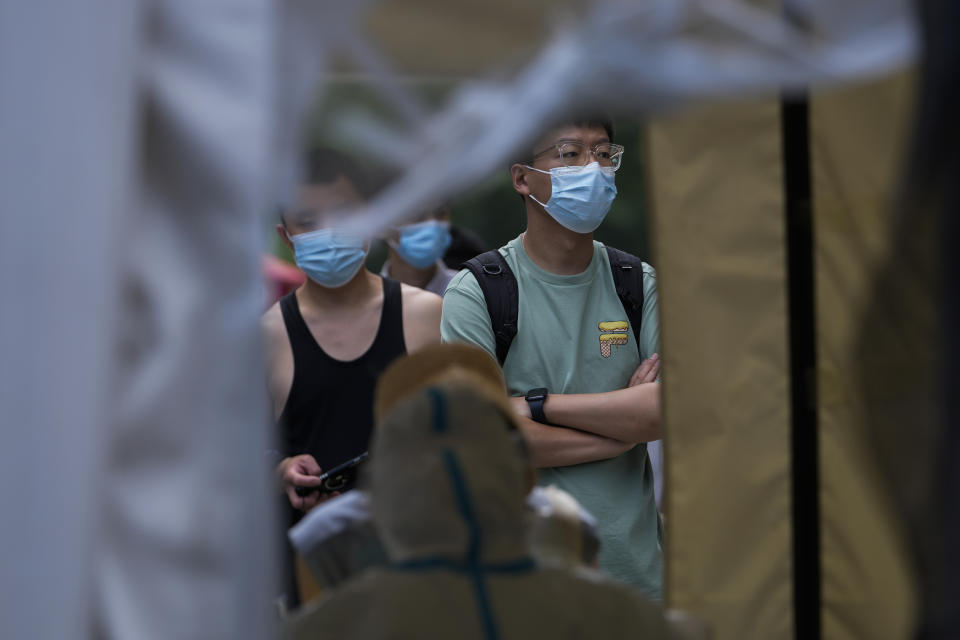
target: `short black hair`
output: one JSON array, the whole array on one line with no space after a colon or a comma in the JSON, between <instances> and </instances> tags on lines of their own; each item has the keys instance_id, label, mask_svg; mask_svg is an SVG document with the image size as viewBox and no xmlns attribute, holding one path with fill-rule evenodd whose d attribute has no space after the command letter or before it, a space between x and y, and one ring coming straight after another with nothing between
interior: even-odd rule
<instances>
[{"instance_id":1,"label":"short black hair","mask_svg":"<svg viewBox=\"0 0 960 640\"><path fill-rule=\"evenodd\" d=\"M311 185L321 185L333 183L341 176L351 183L362 199L366 200L370 198L372 192L369 179L366 172L348 155L335 149L325 147L316 146L308 148L303 157L303 165L302 182ZM280 224L286 227L284 216L285 211L283 207L278 207L277 213Z\"/></svg>"},{"instance_id":2,"label":"short black hair","mask_svg":"<svg viewBox=\"0 0 960 640\"><path fill-rule=\"evenodd\" d=\"M305 153L303 178L305 183L314 185L319 184L328 184L336 181L339 177L343 177L350 181L359 194L366 200L370 195L370 185L366 172L362 170L355 160L346 154L334 149L322 147L312 147Z\"/></svg>"},{"instance_id":3,"label":"short black hair","mask_svg":"<svg viewBox=\"0 0 960 640\"><path fill-rule=\"evenodd\" d=\"M550 125L543 129L544 133L554 130L567 127L598 128L602 128L605 132L610 142L614 142L615 131L612 119L606 115L601 113L565 112L550 121Z\"/></svg>"},{"instance_id":4,"label":"short black hair","mask_svg":"<svg viewBox=\"0 0 960 640\"><path fill-rule=\"evenodd\" d=\"M604 114L598 113L569 113L558 118L550 129L555 129L570 126L588 128L600 128L604 129L610 142L614 142L614 136L615 132L612 119Z\"/></svg>"},{"instance_id":5,"label":"short black hair","mask_svg":"<svg viewBox=\"0 0 960 640\"><path fill-rule=\"evenodd\" d=\"M542 129L543 133L566 127L601 128L605 131L610 142L614 142L615 129L612 119L605 114L597 112L591 112L567 111L550 120L550 124ZM530 147L521 152L514 163L525 164L533 159L529 156L541 150ZM530 144L536 144L539 137Z\"/></svg>"}]
</instances>

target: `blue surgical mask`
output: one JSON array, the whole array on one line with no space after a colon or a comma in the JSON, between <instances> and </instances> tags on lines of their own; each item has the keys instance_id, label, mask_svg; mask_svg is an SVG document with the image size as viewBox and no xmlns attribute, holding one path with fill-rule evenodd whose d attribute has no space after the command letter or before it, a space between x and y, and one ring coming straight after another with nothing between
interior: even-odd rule
<instances>
[{"instance_id":1,"label":"blue surgical mask","mask_svg":"<svg viewBox=\"0 0 960 640\"><path fill-rule=\"evenodd\" d=\"M552 193L547 203L542 203L531 195L531 199L542 205L549 215L566 228L577 233L591 233L603 222L617 193L613 167L600 167L597 161L581 167L559 167L546 171L527 166L527 168L551 175Z\"/></svg>"},{"instance_id":2,"label":"blue surgical mask","mask_svg":"<svg viewBox=\"0 0 960 640\"><path fill-rule=\"evenodd\" d=\"M298 266L315 282L327 288L336 288L344 285L351 280L364 264L367 252L366 242L361 237L340 233L333 229L323 229L291 236Z\"/></svg>"},{"instance_id":3,"label":"blue surgical mask","mask_svg":"<svg viewBox=\"0 0 960 640\"><path fill-rule=\"evenodd\" d=\"M399 242L391 245L405 262L418 269L426 269L438 261L443 255L451 243L451 236L448 222L433 220L429 220L424 222L406 225L399 228Z\"/></svg>"}]
</instances>

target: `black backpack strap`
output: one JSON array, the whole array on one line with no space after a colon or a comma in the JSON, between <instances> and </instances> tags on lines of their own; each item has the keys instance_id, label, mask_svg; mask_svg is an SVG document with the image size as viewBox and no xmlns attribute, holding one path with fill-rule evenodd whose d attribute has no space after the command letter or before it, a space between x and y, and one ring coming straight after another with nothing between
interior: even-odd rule
<instances>
[{"instance_id":1,"label":"black backpack strap","mask_svg":"<svg viewBox=\"0 0 960 640\"><path fill-rule=\"evenodd\" d=\"M468 260L464 265L475 277L483 292L496 343L496 353L499 364L503 366L511 344L517 333L517 328L519 309L519 297L517 280L504 258L498 250L491 250Z\"/></svg>"},{"instance_id":2,"label":"black backpack strap","mask_svg":"<svg viewBox=\"0 0 960 640\"><path fill-rule=\"evenodd\" d=\"M640 350L640 334L641 330L644 300L643 281L643 267L640 259L626 252L606 246L613 278L617 294L632 326L638 350Z\"/></svg>"}]
</instances>

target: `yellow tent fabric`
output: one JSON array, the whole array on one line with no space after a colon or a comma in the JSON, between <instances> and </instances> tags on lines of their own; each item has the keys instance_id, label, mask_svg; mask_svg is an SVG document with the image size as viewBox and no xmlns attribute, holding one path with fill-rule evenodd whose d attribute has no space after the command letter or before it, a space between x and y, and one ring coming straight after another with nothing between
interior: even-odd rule
<instances>
[{"instance_id":1,"label":"yellow tent fabric","mask_svg":"<svg viewBox=\"0 0 960 640\"><path fill-rule=\"evenodd\" d=\"M823 637L829 639L896 639L909 637L914 611L912 577L903 551L902 534L892 514L890 493L875 465L875 429L867 422L866 398L859 386L855 349L879 264L890 254L893 225L893 207L912 96L911 76L904 74L858 87L816 94L811 101L811 158L813 173L819 402L822 588ZM904 424L901 456L915 456L919 444ZM881 353L893 345L877 344L874 348Z\"/></svg>"},{"instance_id":2,"label":"yellow tent fabric","mask_svg":"<svg viewBox=\"0 0 960 640\"><path fill-rule=\"evenodd\" d=\"M537 53L551 34L551 17L561 16L568 17L582 16L590 4L584 0L526 0L520 3L509 0L460 0L456 2L444 2L436 0L381 0L363 18L364 33L398 72L426 77L450 77L473 76L492 70L521 64Z\"/></svg>"},{"instance_id":3,"label":"yellow tent fabric","mask_svg":"<svg viewBox=\"0 0 960 640\"><path fill-rule=\"evenodd\" d=\"M652 124L647 132L654 258L660 293L666 464L666 597L668 606L694 611L713 625L717 640L791 638L793 633L789 425L785 251L779 105L776 99L701 108Z\"/></svg>"},{"instance_id":4,"label":"yellow tent fabric","mask_svg":"<svg viewBox=\"0 0 960 640\"><path fill-rule=\"evenodd\" d=\"M705 616L719 638L793 638L788 330L780 108L778 100L706 106L650 125L647 140L655 258L660 288L667 462L667 603ZM913 577L891 504L889 488L878 474L866 398L858 379L857 351L861 321L868 308L878 267L890 254L893 203L912 92L909 76L901 75L854 88L815 94L810 100L810 141L813 196L820 480L822 638L830 640L908 638L915 613ZM910 438L904 434L904 455L910 455Z\"/></svg>"}]
</instances>

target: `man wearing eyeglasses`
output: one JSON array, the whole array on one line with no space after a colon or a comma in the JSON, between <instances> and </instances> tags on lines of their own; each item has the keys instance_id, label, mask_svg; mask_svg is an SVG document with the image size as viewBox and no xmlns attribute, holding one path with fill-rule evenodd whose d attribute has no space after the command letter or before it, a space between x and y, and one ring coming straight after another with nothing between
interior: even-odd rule
<instances>
[{"instance_id":1,"label":"man wearing eyeglasses","mask_svg":"<svg viewBox=\"0 0 960 640\"><path fill-rule=\"evenodd\" d=\"M616 193L615 173L622 163L624 148L614 143L612 122L602 118L585 118L557 125L531 149L528 161L511 165L512 184L525 202L527 230L499 250L499 255L481 257L483 271L473 268L459 272L448 286L444 299L441 332L443 341L474 343L498 357L543 485L553 484L571 493L597 520L601 542L600 569L658 599L662 592L661 530L646 443L660 438L658 328L655 271L632 256L640 303L629 313L616 288L610 252L592 237L609 210ZM516 335L504 345L503 327L514 328L498 319L507 295L498 294L504 278L516 278Z\"/></svg>"}]
</instances>

